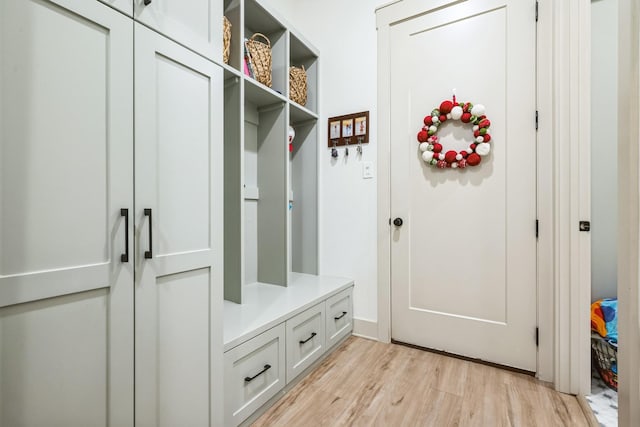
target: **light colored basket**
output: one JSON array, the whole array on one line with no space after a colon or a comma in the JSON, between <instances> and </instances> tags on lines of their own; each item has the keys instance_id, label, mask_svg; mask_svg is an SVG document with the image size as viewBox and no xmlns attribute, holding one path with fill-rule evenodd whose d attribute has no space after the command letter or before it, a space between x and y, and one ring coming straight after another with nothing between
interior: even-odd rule
<instances>
[{"instance_id":1,"label":"light colored basket","mask_svg":"<svg viewBox=\"0 0 640 427\"><path fill-rule=\"evenodd\" d=\"M230 21L223 15L223 60L225 64L229 63L230 52L231 32L231 28L232 26Z\"/></svg>"},{"instance_id":2,"label":"light colored basket","mask_svg":"<svg viewBox=\"0 0 640 427\"><path fill-rule=\"evenodd\" d=\"M289 70L290 86L290 99L299 104L305 107L307 100L307 75L304 66L300 67L291 66Z\"/></svg>"},{"instance_id":3,"label":"light colored basket","mask_svg":"<svg viewBox=\"0 0 640 427\"><path fill-rule=\"evenodd\" d=\"M260 33L255 33L250 39L246 41L246 47L250 56L251 64L253 70L254 78L261 83L269 87L272 87L272 56L270 40L264 35ZM265 43L257 40L258 36L262 38L267 42Z\"/></svg>"}]
</instances>

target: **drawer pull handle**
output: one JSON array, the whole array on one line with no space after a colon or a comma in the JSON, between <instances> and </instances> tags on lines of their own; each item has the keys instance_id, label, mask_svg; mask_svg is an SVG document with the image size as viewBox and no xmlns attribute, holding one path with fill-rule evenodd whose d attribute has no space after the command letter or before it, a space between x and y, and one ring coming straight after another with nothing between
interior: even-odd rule
<instances>
[{"instance_id":1,"label":"drawer pull handle","mask_svg":"<svg viewBox=\"0 0 640 427\"><path fill-rule=\"evenodd\" d=\"M305 340L301 340L299 341L300 345L304 344L313 339L317 334L314 332L313 332L310 337Z\"/></svg>"},{"instance_id":2,"label":"drawer pull handle","mask_svg":"<svg viewBox=\"0 0 640 427\"><path fill-rule=\"evenodd\" d=\"M271 365L267 364L265 364L263 370L258 373L252 377L246 377L245 376L244 381L248 383L255 379L259 376L261 375L271 368Z\"/></svg>"},{"instance_id":3,"label":"drawer pull handle","mask_svg":"<svg viewBox=\"0 0 640 427\"><path fill-rule=\"evenodd\" d=\"M144 2L143 2L146 7L148 5L151 4L151 0L144 0Z\"/></svg>"},{"instance_id":4,"label":"drawer pull handle","mask_svg":"<svg viewBox=\"0 0 640 427\"><path fill-rule=\"evenodd\" d=\"M346 311L343 311L341 315L333 318L335 319L333 320L337 320L335 321L339 320L344 317L347 313Z\"/></svg>"}]
</instances>

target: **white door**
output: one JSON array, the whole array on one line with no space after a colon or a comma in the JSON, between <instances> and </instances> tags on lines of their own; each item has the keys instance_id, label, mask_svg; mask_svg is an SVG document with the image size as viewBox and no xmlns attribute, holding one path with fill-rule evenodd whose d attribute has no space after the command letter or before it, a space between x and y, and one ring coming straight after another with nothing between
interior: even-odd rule
<instances>
[{"instance_id":1,"label":"white door","mask_svg":"<svg viewBox=\"0 0 640 427\"><path fill-rule=\"evenodd\" d=\"M535 70L535 2L516 0L478 0L470 2L455 3L397 24L390 29L391 97L391 214L404 220L402 227L392 225L392 339L531 371L536 371L536 239L535 235L536 201ZM490 128L492 152L478 166L461 169L439 169L423 162L416 138L425 117L445 99L451 99L454 87L459 101L485 105ZM472 125L450 120L442 124L437 133L445 150L464 150L474 141Z\"/></svg>"},{"instance_id":2,"label":"white door","mask_svg":"<svg viewBox=\"0 0 640 427\"><path fill-rule=\"evenodd\" d=\"M133 204L133 61L131 20L101 2L81 0L1 0L0 11L0 426L133 426L133 223L121 215L121 209L127 209L131 220ZM121 258L129 252L129 260Z\"/></svg>"},{"instance_id":3,"label":"white door","mask_svg":"<svg viewBox=\"0 0 640 427\"><path fill-rule=\"evenodd\" d=\"M139 21L170 38L208 58L222 61L222 3L215 0L134 0L134 18Z\"/></svg>"},{"instance_id":4,"label":"white door","mask_svg":"<svg viewBox=\"0 0 640 427\"><path fill-rule=\"evenodd\" d=\"M208 426L210 422L210 404L217 407L209 388L221 383L221 372L213 372L211 367L221 366L222 256L222 106L222 75L218 66L143 26L135 24L135 110L136 118L135 181L136 257L135 324L136 347L136 426Z\"/></svg>"}]
</instances>

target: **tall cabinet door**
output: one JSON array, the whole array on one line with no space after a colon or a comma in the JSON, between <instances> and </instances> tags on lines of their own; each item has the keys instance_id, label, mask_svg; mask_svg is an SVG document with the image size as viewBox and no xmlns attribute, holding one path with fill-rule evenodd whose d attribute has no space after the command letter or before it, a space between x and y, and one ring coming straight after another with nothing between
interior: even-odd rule
<instances>
[{"instance_id":1,"label":"tall cabinet door","mask_svg":"<svg viewBox=\"0 0 640 427\"><path fill-rule=\"evenodd\" d=\"M137 256L135 301L136 369L136 426L206 426L218 423L220 399L222 340L222 202L223 198L222 141L222 73L218 66L141 25L135 24L135 100L136 130L135 171Z\"/></svg>"},{"instance_id":2,"label":"tall cabinet door","mask_svg":"<svg viewBox=\"0 0 640 427\"><path fill-rule=\"evenodd\" d=\"M199 53L207 58L222 60L222 2L215 0L134 0L134 18L173 40Z\"/></svg>"},{"instance_id":3,"label":"tall cabinet door","mask_svg":"<svg viewBox=\"0 0 640 427\"><path fill-rule=\"evenodd\" d=\"M133 422L133 303L132 222L122 215L133 208L133 95L132 21L99 1L73 0L1 0L0 9L0 426L131 426Z\"/></svg>"}]
</instances>

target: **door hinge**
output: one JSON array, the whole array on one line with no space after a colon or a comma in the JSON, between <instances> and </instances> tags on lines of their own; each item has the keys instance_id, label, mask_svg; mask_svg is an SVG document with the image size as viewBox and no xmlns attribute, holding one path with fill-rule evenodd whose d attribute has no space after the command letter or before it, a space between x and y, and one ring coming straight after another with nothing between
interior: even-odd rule
<instances>
[{"instance_id":1,"label":"door hinge","mask_svg":"<svg viewBox=\"0 0 640 427\"><path fill-rule=\"evenodd\" d=\"M536 110L535 115L535 130L538 131L539 125L539 114L538 110Z\"/></svg>"},{"instance_id":2,"label":"door hinge","mask_svg":"<svg viewBox=\"0 0 640 427\"><path fill-rule=\"evenodd\" d=\"M536 219L535 224L535 232L536 240L539 236L539 221L540 220Z\"/></svg>"},{"instance_id":3,"label":"door hinge","mask_svg":"<svg viewBox=\"0 0 640 427\"><path fill-rule=\"evenodd\" d=\"M540 328L536 327L535 336L536 347L540 346L539 345L539 329Z\"/></svg>"},{"instance_id":4,"label":"door hinge","mask_svg":"<svg viewBox=\"0 0 640 427\"><path fill-rule=\"evenodd\" d=\"M540 2L536 1L535 6L535 21L538 22L539 16L539 3Z\"/></svg>"}]
</instances>

